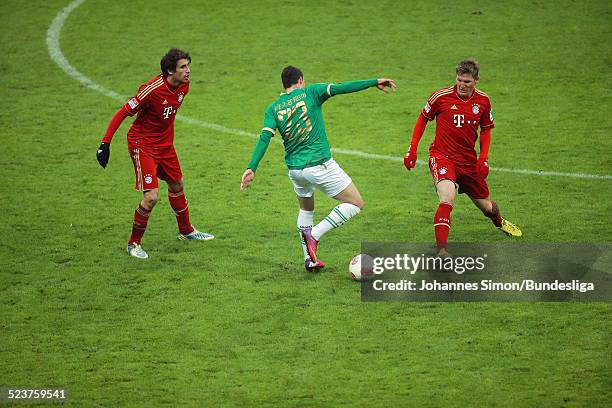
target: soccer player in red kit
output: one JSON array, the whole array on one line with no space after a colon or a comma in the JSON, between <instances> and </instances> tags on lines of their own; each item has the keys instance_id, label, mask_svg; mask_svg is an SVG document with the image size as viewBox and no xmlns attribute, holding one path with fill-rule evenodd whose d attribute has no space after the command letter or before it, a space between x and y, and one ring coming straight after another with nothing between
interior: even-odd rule
<instances>
[{"instance_id":1,"label":"soccer player in red kit","mask_svg":"<svg viewBox=\"0 0 612 408\"><path fill-rule=\"evenodd\" d=\"M168 188L168 199L175 213L179 229L178 238L184 240L213 240L213 235L199 231L190 224L188 205L183 188L183 178L178 158L173 145L174 137L174 122L176 114L188 92L189 84L191 58L188 53L173 47L160 61L161 73L140 87L137 94L118 110L112 119L97 151L97 159L101 166L105 168L110 158L110 143L116 131L126 117L138 114L127 134L128 149L133 162L136 178L135 189L143 192L143 198L136 209L130 238L128 242L127 251L131 256L144 259L149 257L140 245L152 210L158 201L158 178L166 181Z\"/></svg>"},{"instance_id":2,"label":"soccer player in red kit","mask_svg":"<svg viewBox=\"0 0 612 408\"><path fill-rule=\"evenodd\" d=\"M476 61L468 59L460 62L456 68L456 85L435 91L429 98L416 123L409 148L404 158L404 165L409 171L415 166L417 159L417 147L429 121L436 120L436 129L435 138L430 147L429 167L439 199L439 205L434 217L434 229L439 255L447 255L446 248L451 225L451 213L456 195L456 184L460 193L466 193L477 207L504 233L515 236L521 236L522 232L513 224L501 217L499 207L490 197L486 179L489 171L488 156L491 138L491 130L494 126L489 97L475 87L479 79L479 66ZM475 147L480 126L480 153L477 157Z\"/></svg>"}]
</instances>

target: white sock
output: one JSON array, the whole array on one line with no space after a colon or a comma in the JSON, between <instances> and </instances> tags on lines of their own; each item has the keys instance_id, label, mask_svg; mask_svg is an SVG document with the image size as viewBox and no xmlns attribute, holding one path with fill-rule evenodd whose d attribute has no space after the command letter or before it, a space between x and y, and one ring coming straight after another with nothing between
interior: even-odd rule
<instances>
[{"instance_id":1,"label":"white sock","mask_svg":"<svg viewBox=\"0 0 612 408\"><path fill-rule=\"evenodd\" d=\"M328 216L323 219L322 221L312 228L312 236L318 241L327 232L342 225L355 216L360 212L360 208L350 203L342 203L335 207Z\"/></svg>"},{"instance_id":2,"label":"white sock","mask_svg":"<svg viewBox=\"0 0 612 408\"><path fill-rule=\"evenodd\" d=\"M297 221L297 228L301 243L304 255L304 259L306 260L310 259L307 248L305 242L302 238L301 231L305 229L313 226L314 220L314 211L305 211L300 209L298 214Z\"/></svg>"}]
</instances>

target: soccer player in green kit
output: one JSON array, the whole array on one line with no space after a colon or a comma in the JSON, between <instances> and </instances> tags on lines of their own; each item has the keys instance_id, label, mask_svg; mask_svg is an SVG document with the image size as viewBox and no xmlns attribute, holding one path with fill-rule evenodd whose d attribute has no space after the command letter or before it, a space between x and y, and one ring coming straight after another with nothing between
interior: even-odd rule
<instances>
[{"instance_id":1,"label":"soccer player in green kit","mask_svg":"<svg viewBox=\"0 0 612 408\"><path fill-rule=\"evenodd\" d=\"M322 104L332 96L360 91L373 87L385 92L389 88L395 91L396 85L393 80L384 78L340 83L318 83L306 86L302 72L296 67L288 66L281 72L281 78L285 92L266 109L261 135L241 180L241 191L250 186L254 179L258 165L263 157L276 130L282 135L285 151L285 161L300 207L297 220L297 226L301 236L306 270L315 271L325 266L324 262L318 259L316 254L318 242L325 233L342 225L359 213L364 206L364 201L352 180L335 161L332 157L325 129L322 112ZM322 221L314 226L314 194L315 188L341 202Z\"/></svg>"}]
</instances>

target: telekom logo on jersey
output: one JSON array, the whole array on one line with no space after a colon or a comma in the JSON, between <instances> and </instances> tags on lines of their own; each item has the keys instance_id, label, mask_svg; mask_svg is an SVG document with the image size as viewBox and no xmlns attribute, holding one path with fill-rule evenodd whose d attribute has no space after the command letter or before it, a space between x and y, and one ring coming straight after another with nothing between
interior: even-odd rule
<instances>
[{"instance_id":1,"label":"telekom logo on jersey","mask_svg":"<svg viewBox=\"0 0 612 408\"><path fill-rule=\"evenodd\" d=\"M173 109L172 106L170 106L165 108L164 107L163 115L165 119L168 119L171 115L173 113Z\"/></svg>"},{"instance_id":2,"label":"telekom logo on jersey","mask_svg":"<svg viewBox=\"0 0 612 408\"><path fill-rule=\"evenodd\" d=\"M454 117L453 122L457 128L461 128L463 123L465 123L465 115L463 114L454 114Z\"/></svg>"}]
</instances>

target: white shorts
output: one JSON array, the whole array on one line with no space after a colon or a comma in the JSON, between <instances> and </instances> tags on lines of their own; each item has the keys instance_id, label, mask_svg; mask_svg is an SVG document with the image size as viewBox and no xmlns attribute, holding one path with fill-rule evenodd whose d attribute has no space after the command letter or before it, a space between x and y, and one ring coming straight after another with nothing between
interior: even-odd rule
<instances>
[{"instance_id":1,"label":"white shorts","mask_svg":"<svg viewBox=\"0 0 612 408\"><path fill-rule=\"evenodd\" d=\"M332 198L340 193L352 183L352 180L336 162L333 158L319 165L302 169L290 169L288 175L293 184L295 193L300 197L312 197L316 187Z\"/></svg>"}]
</instances>

